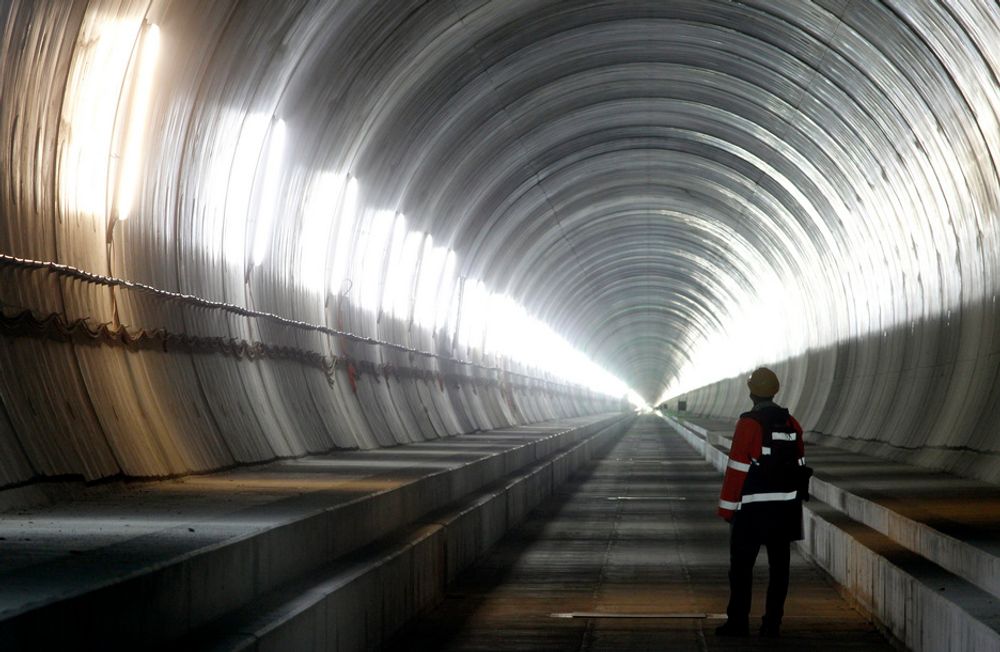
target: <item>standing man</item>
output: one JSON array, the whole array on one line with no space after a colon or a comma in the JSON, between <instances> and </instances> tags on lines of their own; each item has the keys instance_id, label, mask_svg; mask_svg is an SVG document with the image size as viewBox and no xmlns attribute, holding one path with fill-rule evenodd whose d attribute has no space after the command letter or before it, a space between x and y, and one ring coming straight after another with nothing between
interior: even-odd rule
<instances>
[{"instance_id":1,"label":"standing man","mask_svg":"<svg viewBox=\"0 0 1000 652\"><path fill-rule=\"evenodd\" d=\"M765 610L760 631L761 636L778 637L789 582L790 542L802 539L802 500L808 498L807 487L810 470L805 465L802 428L786 409L774 403L773 398L780 388L778 378L772 370L762 367L752 372L747 383L754 409L741 415L735 429L719 502L718 514L730 524L730 599L727 610L727 621L715 630L719 636L747 636L749 631L753 568L761 545L767 548L769 575Z\"/></svg>"}]
</instances>

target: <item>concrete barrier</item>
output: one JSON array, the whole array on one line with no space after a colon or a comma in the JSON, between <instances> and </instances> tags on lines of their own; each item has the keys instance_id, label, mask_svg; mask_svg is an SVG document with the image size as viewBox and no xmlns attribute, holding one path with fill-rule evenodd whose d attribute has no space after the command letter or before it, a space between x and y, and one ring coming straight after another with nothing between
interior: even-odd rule
<instances>
[{"instance_id":1,"label":"concrete barrier","mask_svg":"<svg viewBox=\"0 0 1000 652\"><path fill-rule=\"evenodd\" d=\"M176 647L193 650L234 651L325 650L343 652L376 649L416 614L442 601L446 584L488 551L504 533L552 494L569 475L557 479L554 466L572 472L612 445L627 428L631 419L608 426L567 449L516 473L396 534L352 554L307 581L302 581L262 597L259 605L239 611L176 643Z\"/></svg>"},{"instance_id":2,"label":"concrete barrier","mask_svg":"<svg viewBox=\"0 0 1000 652\"><path fill-rule=\"evenodd\" d=\"M806 537L799 545L800 551L829 573L859 610L867 614L884 630L911 650L923 652L977 652L981 650L1000 650L1000 616L997 612L994 597L921 557L910 552L887 537L847 517L833 507L819 501L811 501L804 511Z\"/></svg>"},{"instance_id":3,"label":"concrete barrier","mask_svg":"<svg viewBox=\"0 0 1000 652\"><path fill-rule=\"evenodd\" d=\"M394 488L372 492L365 490L352 497L341 492L326 495L321 491L301 497L286 521L246 536L236 537L175 556L167 556L157 564L129 567L128 559L116 558L113 545L107 552L109 563L120 564L121 572L110 573L114 580L91 580L82 575L76 592L51 595L45 603L25 604L0 616L0 637L5 650L59 647L92 640L97 648L112 641L120 647L140 647L181 636L257 600L264 595L432 513L524 467L530 467L560 451L571 450L614 424L623 424L625 417L613 416L525 442L446 469L429 472L424 469L407 474L394 471ZM550 462L546 469L535 469L525 484L515 487L516 499L504 491L505 511L523 516L526 503L551 495L552 469ZM488 521L486 540L495 541L495 521Z\"/></svg>"}]
</instances>

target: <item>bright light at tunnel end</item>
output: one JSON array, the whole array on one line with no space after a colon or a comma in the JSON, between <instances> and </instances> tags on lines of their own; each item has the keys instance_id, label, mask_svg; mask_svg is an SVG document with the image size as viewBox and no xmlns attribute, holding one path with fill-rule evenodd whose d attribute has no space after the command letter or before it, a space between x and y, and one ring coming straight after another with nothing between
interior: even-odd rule
<instances>
[{"instance_id":1,"label":"bright light at tunnel end","mask_svg":"<svg viewBox=\"0 0 1000 652\"><path fill-rule=\"evenodd\" d=\"M482 341L485 353L503 356L534 368L571 383L578 384L598 393L618 398L624 397L637 409L642 411L651 410L646 401L624 382L603 368L552 330L547 324L529 315L525 309L509 296L488 293L481 281L465 281L468 295L463 303L463 314L460 340L470 345Z\"/></svg>"},{"instance_id":2,"label":"bright light at tunnel end","mask_svg":"<svg viewBox=\"0 0 1000 652\"><path fill-rule=\"evenodd\" d=\"M403 213L392 210L366 210L356 205L359 189L358 179L351 177L344 191L344 207L336 223L338 248L334 256L332 286L335 290L345 284L354 289L353 298L358 308L381 317L387 315L404 324L416 325L433 333L450 347L453 342L460 348L452 352L460 358L480 361L513 371L519 367L534 375L541 374L610 397L627 400L636 410L651 411L646 401L624 382L600 366L557 334L546 324L528 314L525 308L509 296L489 292L482 279L458 278L455 252L444 246L436 246L431 234L412 229ZM355 218L367 215L355 230ZM326 183L337 185L329 176Z\"/></svg>"}]
</instances>

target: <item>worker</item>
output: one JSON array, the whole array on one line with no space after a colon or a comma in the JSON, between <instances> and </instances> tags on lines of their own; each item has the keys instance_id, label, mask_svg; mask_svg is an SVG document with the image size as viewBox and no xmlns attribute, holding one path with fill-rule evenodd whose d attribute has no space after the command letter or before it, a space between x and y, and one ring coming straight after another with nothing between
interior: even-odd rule
<instances>
[{"instance_id":1,"label":"worker","mask_svg":"<svg viewBox=\"0 0 1000 652\"><path fill-rule=\"evenodd\" d=\"M774 403L773 399L780 387L777 375L770 369L762 367L752 371L747 383L754 409L741 415L734 432L717 513L730 524L730 599L727 610L727 621L715 630L719 636L747 636L749 632L753 568L761 546L767 549L769 573L765 610L759 632L763 637L779 637L789 579L790 542L802 539L802 500L808 500L808 481L811 470L805 464L802 428L788 410Z\"/></svg>"}]
</instances>

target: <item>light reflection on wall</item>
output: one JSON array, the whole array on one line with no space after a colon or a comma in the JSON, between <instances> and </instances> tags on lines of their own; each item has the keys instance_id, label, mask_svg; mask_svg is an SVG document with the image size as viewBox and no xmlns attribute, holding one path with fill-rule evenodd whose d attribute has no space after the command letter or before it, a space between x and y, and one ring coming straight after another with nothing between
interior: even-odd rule
<instances>
[{"instance_id":1,"label":"light reflection on wall","mask_svg":"<svg viewBox=\"0 0 1000 652\"><path fill-rule=\"evenodd\" d=\"M310 189L304 210L301 232L301 247L299 265L299 283L312 292L324 294L326 289L326 267L331 235L336 232L337 220L341 203L347 184L346 175L329 172L324 172L316 176Z\"/></svg>"},{"instance_id":2,"label":"light reflection on wall","mask_svg":"<svg viewBox=\"0 0 1000 652\"><path fill-rule=\"evenodd\" d=\"M253 242L253 252L252 261L254 265L258 265L262 262L270 244L273 226L280 208L279 201L279 188L285 151L286 130L285 121L278 119L273 122L269 136L268 149L263 181L263 185L257 217Z\"/></svg>"},{"instance_id":3,"label":"light reflection on wall","mask_svg":"<svg viewBox=\"0 0 1000 652\"><path fill-rule=\"evenodd\" d=\"M146 93L132 93L125 83L142 23L141 17L128 20L97 15L88 17L89 23L82 28L80 37L89 40L88 47L76 51L67 83L67 88L63 103L63 122L68 128L60 159L60 199L64 211L101 218L108 216L108 194L113 188L111 151L120 107L124 110L129 98L135 95L141 104L148 95L148 85ZM142 144L130 141L124 143L124 151L134 153ZM131 121L140 134L144 116L134 115ZM147 85L151 81L137 72L133 77L136 84ZM123 188L130 200L133 192L134 178L131 184ZM156 56L147 57L149 75ZM149 41L151 45L158 45L158 33ZM135 171L122 168L122 173L133 176Z\"/></svg>"},{"instance_id":4,"label":"light reflection on wall","mask_svg":"<svg viewBox=\"0 0 1000 652\"><path fill-rule=\"evenodd\" d=\"M466 354L474 350L484 351L485 331L489 298L489 294L481 280L465 279L463 282L461 310L458 323L458 344L466 348Z\"/></svg>"},{"instance_id":5,"label":"light reflection on wall","mask_svg":"<svg viewBox=\"0 0 1000 652\"><path fill-rule=\"evenodd\" d=\"M213 199L222 201L224 209L221 228L211 230L220 234L221 242L213 244L221 248L224 258L228 263L242 267L246 258L247 224L254 181L263 150L270 120L265 114L251 113L243 116L236 112L228 112L234 119L235 144L231 160L221 155L214 158L211 173Z\"/></svg>"},{"instance_id":6,"label":"light reflection on wall","mask_svg":"<svg viewBox=\"0 0 1000 652\"><path fill-rule=\"evenodd\" d=\"M435 302L439 294L439 290L444 284L442 277L446 272L448 260L452 261L451 270L446 273L454 274L454 253L443 247L435 247L433 238L429 233L424 240L414 306L414 323L423 328L433 330L437 313ZM449 287L441 297L451 293Z\"/></svg>"},{"instance_id":7,"label":"light reflection on wall","mask_svg":"<svg viewBox=\"0 0 1000 652\"><path fill-rule=\"evenodd\" d=\"M925 183L933 171L919 169L925 162L915 158L908 168L894 171L906 178L895 184L856 184L851 206L819 168L773 134L758 131L758 136L795 163L787 167L801 171L817 185L827 206L822 210L781 170L741 148L704 135L700 138L745 160L790 196L796 213L774 200L775 215L754 214L751 223L781 225L787 232L774 230L776 245L764 251L721 223L687 219L686 227L707 233L715 229L715 240L729 244L725 255L734 269L749 275L750 285L738 282L729 270L714 270L713 280L725 286L730 302L719 307L719 327L708 324L685 343L685 361L656 402L662 402L716 382L745 373L760 365L774 364L805 352L881 332L917 320L947 314L981 298L984 288L963 287L964 278L978 278L978 274L961 274L960 240L954 226L955 216L976 212L969 197L945 196L939 183ZM772 251L786 251L789 259L773 259ZM836 224L843 233L831 234L830 224ZM942 160L938 171L949 168ZM748 204L747 212L760 209Z\"/></svg>"},{"instance_id":8,"label":"light reflection on wall","mask_svg":"<svg viewBox=\"0 0 1000 652\"><path fill-rule=\"evenodd\" d=\"M288 163L288 125L268 112L223 110L212 132L211 161L207 164L204 221L207 247L232 266L267 264L276 228L301 210L294 283L305 292L344 294L363 310L435 333L442 348L459 357L554 376L618 397L628 394L637 406L645 404L635 393L528 314L511 297L492 295L481 280L458 278L457 255L445 246L435 246L432 235L411 230L402 212L359 206L359 179L343 172L317 171L297 209L287 210L297 202L282 202ZM101 217L108 216L108 193L113 190L117 220L126 219L134 212L154 74L160 46L160 29L137 18L132 21L94 19L95 44L76 60L65 103L71 127L63 155L62 198L74 211ZM117 171L112 151L121 150ZM124 115L124 123L116 125L116 115Z\"/></svg>"},{"instance_id":9,"label":"light reflection on wall","mask_svg":"<svg viewBox=\"0 0 1000 652\"><path fill-rule=\"evenodd\" d=\"M456 275L457 265L457 257L453 251L449 251L447 257L438 293L437 310L435 317L435 330L441 330L449 323L453 324L457 323L460 291L460 286Z\"/></svg>"},{"instance_id":10,"label":"light reflection on wall","mask_svg":"<svg viewBox=\"0 0 1000 652\"><path fill-rule=\"evenodd\" d=\"M331 266L331 291L339 294L347 291L349 284L348 271L357 220L359 186L357 178L352 176L347 182L342 202L339 208L336 223L336 231L333 260Z\"/></svg>"},{"instance_id":11,"label":"light reflection on wall","mask_svg":"<svg viewBox=\"0 0 1000 652\"><path fill-rule=\"evenodd\" d=\"M382 283L394 227L398 221L405 225L405 217L401 215L397 217L393 210L378 210L371 212L370 218L365 221L353 250L362 254L355 257L352 279L352 296L363 309L376 314L381 306Z\"/></svg>"},{"instance_id":12,"label":"light reflection on wall","mask_svg":"<svg viewBox=\"0 0 1000 652\"><path fill-rule=\"evenodd\" d=\"M767 274L768 278L758 282L755 288L760 294L745 291L731 296L737 297L735 306L725 315L720 315L724 327L696 340L685 364L681 369L674 383L668 387L657 403L711 383L723 377L728 377L771 361L784 359L803 349L797 348L808 332L802 315L788 308L797 304L789 293L794 291L792 285L783 285L774 274Z\"/></svg>"},{"instance_id":13,"label":"light reflection on wall","mask_svg":"<svg viewBox=\"0 0 1000 652\"><path fill-rule=\"evenodd\" d=\"M123 158L122 156L117 190L116 215L119 220L125 220L130 216L138 189L140 167L143 156L143 146L154 73L159 52L160 38L158 26L150 24L144 28L135 69L134 90L129 100L130 106L128 112L127 130Z\"/></svg>"},{"instance_id":14,"label":"light reflection on wall","mask_svg":"<svg viewBox=\"0 0 1000 652\"><path fill-rule=\"evenodd\" d=\"M380 317L390 316L408 327L412 324L435 333L447 350L457 343L455 355L511 369L513 362L554 377L580 384L613 397L628 396L636 406L644 406L646 402L619 380L588 359L542 323L534 319L510 297L491 294L481 280L456 278L457 258L454 251L435 245L431 235L409 229L405 215L391 210L361 209L358 205L359 183L356 177L330 173L318 174L304 210L300 262L303 279L317 279L325 263L331 237L335 237L330 290L349 287L348 298L363 310ZM355 232L356 215L362 215L360 229Z\"/></svg>"},{"instance_id":15,"label":"light reflection on wall","mask_svg":"<svg viewBox=\"0 0 1000 652\"><path fill-rule=\"evenodd\" d=\"M522 306L507 295L486 294L477 308L483 310L482 327L485 332L485 351L498 358L508 357L560 378L583 384L596 391L613 396L626 396L634 406L642 408L646 405L646 401L619 379L599 366L557 334L544 323L530 316ZM495 363L503 365L502 359L496 359Z\"/></svg>"},{"instance_id":16,"label":"light reflection on wall","mask_svg":"<svg viewBox=\"0 0 1000 652\"><path fill-rule=\"evenodd\" d=\"M425 238L425 234L413 231L402 236L401 245L394 234L394 240L383 299L383 311L388 313L405 322L410 321L415 295L414 284L419 274L418 264L421 251L421 246Z\"/></svg>"},{"instance_id":17,"label":"light reflection on wall","mask_svg":"<svg viewBox=\"0 0 1000 652\"><path fill-rule=\"evenodd\" d=\"M769 260L742 235L725 223L685 218L686 229L700 232L704 242L725 242L728 249L722 259L730 262L731 269L714 268L706 269L706 274L716 286L712 291L728 298L719 313L714 315L720 325L706 324L704 330L694 334L682 344L685 349L685 362L656 403L773 360L781 359L805 349L815 338L835 337L835 324L828 322L820 326L828 330L818 334L805 324L804 314L793 307L801 305L795 275L798 261ZM807 250L800 240L782 243L793 250ZM706 262L700 260L699 265L706 266Z\"/></svg>"}]
</instances>

